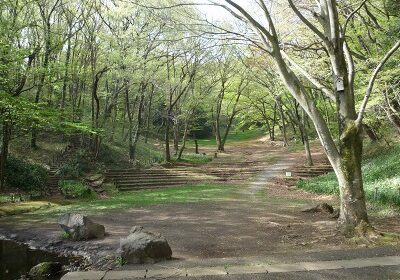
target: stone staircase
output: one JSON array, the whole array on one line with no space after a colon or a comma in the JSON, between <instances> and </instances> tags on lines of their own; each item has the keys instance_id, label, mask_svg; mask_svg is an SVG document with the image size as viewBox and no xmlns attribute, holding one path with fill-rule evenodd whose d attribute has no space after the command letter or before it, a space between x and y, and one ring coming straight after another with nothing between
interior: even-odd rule
<instances>
[{"instance_id":1,"label":"stone staircase","mask_svg":"<svg viewBox=\"0 0 400 280\"><path fill-rule=\"evenodd\" d=\"M333 169L329 162L327 158L323 158L315 162L314 160L314 166L300 166L289 169L291 170L286 170L286 172L290 172L291 174L290 176L286 176L285 179L286 183L290 186L295 186L297 181L300 180L305 180L322 175L329 173L333 171Z\"/></svg>"},{"instance_id":2,"label":"stone staircase","mask_svg":"<svg viewBox=\"0 0 400 280\"><path fill-rule=\"evenodd\" d=\"M216 182L222 182L226 181L237 182L245 180L261 171L265 171L265 162L247 162L241 162L230 163L220 162L212 162L204 164L196 164L178 163L171 167L167 168L159 167L147 169L130 169L108 170L106 173L106 181L114 183L119 191L132 191L148 189L154 189L188 185L197 183ZM264 166L259 164L264 163Z\"/></svg>"},{"instance_id":3,"label":"stone staircase","mask_svg":"<svg viewBox=\"0 0 400 280\"><path fill-rule=\"evenodd\" d=\"M47 195L55 196L60 194L59 182L61 178L57 174L58 170L72 158L76 154L80 147L80 139L77 137L73 137L67 147L60 153L53 157L49 165L50 168L48 172L47 185L46 183L47 189Z\"/></svg>"},{"instance_id":4,"label":"stone staircase","mask_svg":"<svg viewBox=\"0 0 400 280\"><path fill-rule=\"evenodd\" d=\"M180 186L208 181L214 181L216 178L212 176L197 173L187 170L179 170L163 168L158 168L156 169L142 169L144 170L134 169L108 170L106 173L106 180L111 181L115 184L119 191L132 191L148 189L155 189L176 186Z\"/></svg>"}]
</instances>

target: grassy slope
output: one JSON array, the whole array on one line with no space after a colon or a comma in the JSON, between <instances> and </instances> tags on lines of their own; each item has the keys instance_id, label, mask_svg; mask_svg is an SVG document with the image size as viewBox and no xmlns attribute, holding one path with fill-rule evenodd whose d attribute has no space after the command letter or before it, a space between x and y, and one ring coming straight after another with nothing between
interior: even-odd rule
<instances>
[{"instance_id":1,"label":"grassy slope","mask_svg":"<svg viewBox=\"0 0 400 280\"><path fill-rule=\"evenodd\" d=\"M10 145L10 155L29 162L42 165L45 165L51 162L53 157L59 155L65 148L68 142L60 136L56 136L52 137L51 135L40 135L40 136L37 142L38 148L34 149L30 147L30 137L21 137L17 139L13 139Z\"/></svg>"},{"instance_id":2,"label":"grassy slope","mask_svg":"<svg viewBox=\"0 0 400 280\"><path fill-rule=\"evenodd\" d=\"M363 173L364 185L367 201L385 205L400 206L400 144L397 144L392 147L385 150L380 149L373 154L368 156L364 161L362 169ZM335 194L339 194L338 185L334 173L326 174L306 181L299 181L296 185L300 188L318 193Z\"/></svg>"},{"instance_id":3,"label":"grassy slope","mask_svg":"<svg viewBox=\"0 0 400 280\"><path fill-rule=\"evenodd\" d=\"M264 135L266 135L264 131L259 129L255 129L253 130L237 131L231 132L228 136L227 143L232 142L237 142L255 139ZM216 140L214 136L213 137L206 139L198 139L198 143L200 147L203 146L209 146L216 145ZM188 144L190 145L194 145L194 141L189 139Z\"/></svg>"}]
</instances>

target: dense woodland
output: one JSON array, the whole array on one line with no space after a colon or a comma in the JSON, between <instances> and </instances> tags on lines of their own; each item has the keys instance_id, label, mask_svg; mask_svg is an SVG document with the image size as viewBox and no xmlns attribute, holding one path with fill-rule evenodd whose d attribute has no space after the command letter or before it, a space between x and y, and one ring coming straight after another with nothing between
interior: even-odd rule
<instances>
[{"instance_id":1,"label":"dense woodland","mask_svg":"<svg viewBox=\"0 0 400 280\"><path fill-rule=\"evenodd\" d=\"M95 162L104 146L120 145L132 166L140 164L138 155L148 142L159 143L164 155L153 161L171 162L182 159L189 142L208 137L216 138L216 151L223 151L232 130L264 129L272 140L282 141L283 145L290 145L292 140L303 143L307 164L312 166L309 139L319 138L339 181L341 201L340 223L344 233L352 233L359 225L369 232L361 172L362 144L364 137L374 141L382 140L390 144L394 136L400 134L400 51L396 52L400 46L400 5L397 0L241 1L152 1L2 0L0 4L0 45L1 181L4 188L10 147L22 139L29 139L28 149L36 149L40 139L44 140L51 135L61 135L65 140L78 136L91 159Z\"/></svg>"}]
</instances>

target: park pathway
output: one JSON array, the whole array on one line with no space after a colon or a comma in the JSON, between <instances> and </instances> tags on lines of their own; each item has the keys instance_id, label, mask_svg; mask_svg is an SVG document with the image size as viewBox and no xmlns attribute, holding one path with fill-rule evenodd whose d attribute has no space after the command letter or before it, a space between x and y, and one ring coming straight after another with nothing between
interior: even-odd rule
<instances>
[{"instance_id":1,"label":"park pathway","mask_svg":"<svg viewBox=\"0 0 400 280\"><path fill-rule=\"evenodd\" d=\"M94 268L102 271L110 265L115 264L113 257L119 245L120 238L125 237L132 226L139 225L149 230L163 234L167 239L173 251L173 260L152 265L127 265L120 268L128 275L136 276L147 270L164 274L150 279L163 279L173 272L180 271L178 276L186 277L185 269L191 269L193 278L196 274L204 280L226 273L234 274L234 270L245 273L271 272L279 266L290 267L294 269L288 273L309 268L312 263L319 264L315 268L322 269L331 264L333 270L339 265L325 262L347 259L352 261L354 270L359 266L368 267L375 261L369 258L398 256L399 247L371 248L358 248L345 242L341 237L336 235L335 220L323 214L302 212L302 210L322 202L336 204L335 198L307 193L285 184L284 176L286 171L303 170L304 155L302 151L292 151L275 142L254 140L227 145L225 153L218 154L218 158L208 164L181 166L176 169L184 169L197 174L207 174L211 172L225 175L225 180L217 182L220 188L226 187L235 190L226 197L215 200L204 200L193 202L169 203L104 211L92 217L94 221L104 225L108 235L103 239L77 243L60 239L60 229L56 223L45 219L32 221L29 215L20 215L17 220L3 218L0 234L8 235L13 234L17 235L19 240L30 242L33 246L42 247L47 249L56 247L66 251L84 252L94 263ZM320 148L316 147L313 153L316 164L323 166L327 163ZM132 277L120 278L123 274L99 272L100 279L137 279ZM384 218L376 218L372 221L382 228L394 222ZM379 260L387 261L398 262L397 257ZM204 148L201 152L212 153L211 149ZM277 265L268 269L267 265Z\"/></svg>"}]
</instances>

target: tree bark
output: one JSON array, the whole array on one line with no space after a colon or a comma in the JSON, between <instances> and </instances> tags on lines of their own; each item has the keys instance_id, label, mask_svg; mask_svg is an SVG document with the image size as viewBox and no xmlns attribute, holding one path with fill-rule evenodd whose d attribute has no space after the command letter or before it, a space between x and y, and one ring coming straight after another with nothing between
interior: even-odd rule
<instances>
[{"instance_id":1,"label":"tree bark","mask_svg":"<svg viewBox=\"0 0 400 280\"><path fill-rule=\"evenodd\" d=\"M3 122L2 145L1 151L0 166L0 191L4 190L5 186L5 177L7 160L8 158L9 144L11 137L11 127L7 122Z\"/></svg>"},{"instance_id":2,"label":"tree bark","mask_svg":"<svg viewBox=\"0 0 400 280\"><path fill-rule=\"evenodd\" d=\"M147 112L146 121L146 125L145 138L144 142L147 143L148 141L150 129L151 118L152 102L153 97L154 93L154 84L151 84L151 91L149 97Z\"/></svg>"},{"instance_id":3,"label":"tree bark","mask_svg":"<svg viewBox=\"0 0 400 280\"><path fill-rule=\"evenodd\" d=\"M182 140L182 145L179 151L177 159L180 160L181 160L184 149L185 149L186 143L188 132L188 121L186 120L184 127L184 132Z\"/></svg>"},{"instance_id":4,"label":"tree bark","mask_svg":"<svg viewBox=\"0 0 400 280\"><path fill-rule=\"evenodd\" d=\"M180 121L178 117L176 116L174 116L173 121L173 141L174 151L174 155L177 156L179 149L180 131Z\"/></svg>"},{"instance_id":5,"label":"tree bark","mask_svg":"<svg viewBox=\"0 0 400 280\"><path fill-rule=\"evenodd\" d=\"M170 133L170 119L171 111L169 110L168 109L167 114L165 121L165 158L166 162L171 162L170 145L169 146L170 139L169 141Z\"/></svg>"},{"instance_id":6,"label":"tree bark","mask_svg":"<svg viewBox=\"0 0 400 280\"><path fill-rule=\"evenodd\" d=\"M140 98L138 110L137 115L137 122L133 136L129 138L133 140L131 140L130 143L129 151L130 159L133 163L136 159L136 151L137 143L139 139L141 126L142 126L142 114L144 102L144 94L142 94Z\"/></svg>"},{"instance_id":7,"label":"tree bark","mask_svg":"<svg viewBox=\"0 0 400 280\"><path fill-rule=\"evenodd\" d=\"M341 201L339 223L339 227L344 235L353 236L357 230L364 230L363 227L369 224L366 208L361 168L362 160L362 149L363 145L362 140L362 132L355 126L350 123L346 127L344 133L344 137L341 138L340 151L340 160L334 162L334 168L339 184Z\"/></svg>"},{"instance_id":8,"label":"tree bark","mask_svg":"<svg viewBox=\"0 0 400 280\"><path fill-rule=\"evenodd\" d=\"M276 101L280 114L282 126L283 142L283 146L286 147L288 146L287 132L285 120L284 114L281 101L279 97L278 97Z\"/></svg>"},{"instance_id":9,"label":"tree bark","mask_svg":"<svg viewBox=\"0 0 400 280\"><path fill-rule=\"evenodd\" d=\"M193 134L195 147L195 153L198 154L199 154L199 150L198 141L196 137L196 134Z\"/></svg>"},{"instance_id":10,"label":"tree bark","mask_svg":"<svg viewBox=\"0 0 400 280\"><path fill-rule=\"evenodd\" d=\"M306 157L306 164L307 166L311 166L315 165L313 163L312 156L310 148L308 133L306 124L307 122L306 115L303 109L302 111L302 117L301 130L303 131L302 136L303 134L303 140L305 149Z\"/></svg>"}]
</instances>

